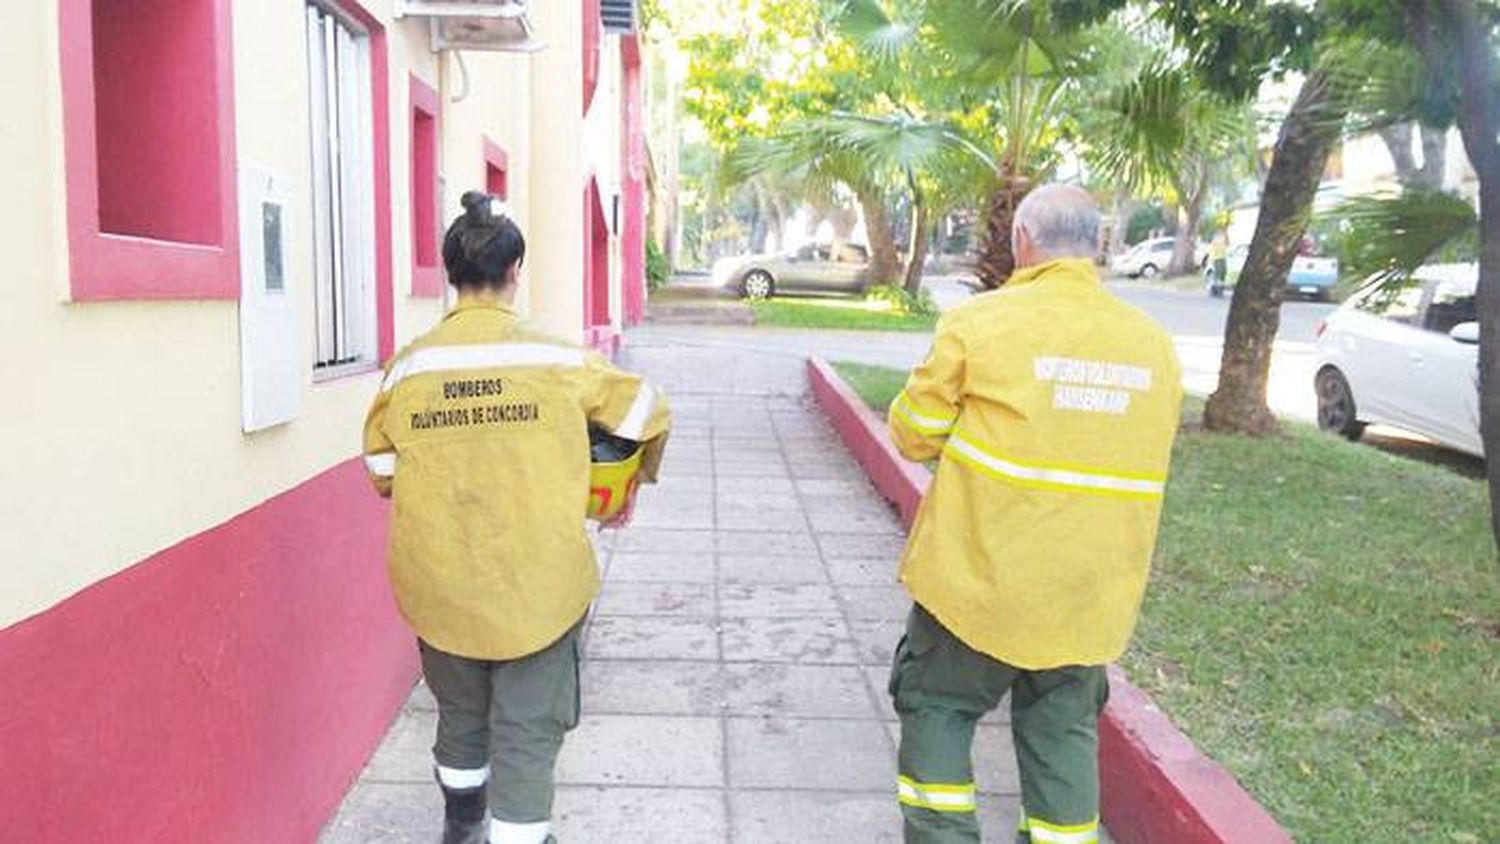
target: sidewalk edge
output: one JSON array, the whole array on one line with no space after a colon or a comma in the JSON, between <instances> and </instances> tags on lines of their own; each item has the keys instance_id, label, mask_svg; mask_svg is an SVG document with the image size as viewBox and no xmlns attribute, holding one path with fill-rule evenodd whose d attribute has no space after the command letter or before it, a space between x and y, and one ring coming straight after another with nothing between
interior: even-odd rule
<instances>
[{"instance_id":1,"label":"sidewalk edge","mask_svg":"<svg viewBox=\"0 0 1500 844\"><path fill-rule=\"evenodd\" d=\"M1112 838L1121 844L1168 842L1180 844L1283 844L1293 840L1227 771L1203 755L1142 690L1132 684L1118 666L1110 666L1110 700L1099 722L1101 797L1101 813ZM895 505L909 529L932 475L924 467L904 460L889 443L884 424L825 361L809 357L807 367L812 393L837 433L862 466L879 493Z\"/></svg>"}]
</instances>

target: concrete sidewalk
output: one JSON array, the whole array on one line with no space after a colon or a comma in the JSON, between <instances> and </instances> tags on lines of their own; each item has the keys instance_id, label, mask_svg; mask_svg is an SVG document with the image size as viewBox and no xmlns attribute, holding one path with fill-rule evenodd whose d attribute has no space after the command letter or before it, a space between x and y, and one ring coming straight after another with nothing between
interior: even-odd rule
<instances>
[{"instance_id":1,"label":"concrete sidewalk","mask_svg":"<svg viewBox=\"0 0 1500 844\"><path fill-rule=\"evenodd\" d=\"M877 497L807 395L800 362L784 356L633 342L625 364L645 372L668 390L676 416L662 483L644 492L633 526L599 539L605 585L586 629L582 723L568 738L559 766L555 827L562 844L646 842L899 842L900 818L894 793L897 726L885 689L889 661L910 603L894 576L903 530L890 508ZM441 830L441 800L432 778L430 753L436 713L429 693L420 685L322 839L325 843L434 841ZM1008 841L1016 822L1017 784L1009 733L1002 711L981 724L975 755L986 839Z\"/></svg>"}]
</instances>

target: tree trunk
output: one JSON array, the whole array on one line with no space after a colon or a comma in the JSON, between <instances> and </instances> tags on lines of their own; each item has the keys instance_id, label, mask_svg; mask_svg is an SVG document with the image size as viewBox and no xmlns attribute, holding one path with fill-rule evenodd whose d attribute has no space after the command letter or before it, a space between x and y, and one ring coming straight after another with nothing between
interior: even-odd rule
<instances>
[{"instance_id":1,"label":"tree trunk","mask_svg":"<svg viewBox=\"0 0 1500 844\"><path fill-rule=\"evenodd\" d=\"M1136 204L1125 190L1117 190L1113 202L1113 218L1108 242L1105 249L1107 255L1119 254L1125 250L1130 216L1134 212Z\"/></svg>"},{"instance_id":2,"label":"tree trunk","mask_svg":"<svg viewBox=\"0 0 1500 844\"><path fill-rule=\"evenodd\" d=\"M904 287L909 294L916 296L920 294L928 241L928 208L921 190L912 175L908 172L908 182L912 197L911 223L909 235L908 262L905 272Z\"/></svg>"},{"instance_id":3,"label":"tree trunk","mask_svg":"<svg viewBox=\"0 0 1500 844\"><path fill-rule=\"evenodd\" d=\"M1015 209L1032 187L1029 180L1016 174L1007 166L1001 178L1001 185L992 196L985 214L982 242L976 270L980 283L987 289L995 289L1004 284L1016 267L1011 240Z\"/></svg>"},{"instance_id":4,"label":"tree trunk","mask_svg":"<svg viewBox=\"0 0 1500 844\"><path fill-rule=\"evenodd\" d=\"M1419 171L1420 183L1435 189L1442 189L1446 170L1446 159L1448 132L1446 128L1433 127L1422 125L1420 129L1420 136L1423 153L1423 162Z\"/></svg>"},{"instance_id":5,"label":"tree trunk","mask_svg":"<svg viewBox=\"0 0 1500 844\"><path fill-rule=\"evenodd\" d=\"M1204 158L1195 163L1196 171L1191 175L1192 183L1181 186L1187 189L1178 191L1182 200L1178 209L1178 225L1171 262L1168 269L1167 276L1193 273L1197 271L1196 250L1201 225L1203 204L1207 194L1210 175L1210 163Z\"/></svg>"},{"instance_id":6,"label":"tree trunk","mask_svg":"<svg viewBox=\"0 0 1500 844\"><path fill-rule=\"evenodd\" d=\"M1233 295L1227 323L1217 389L1207 401L1203 419L1206 429L1264 435L1277 430L1277 420L1267 406L1266 394L1272 347L1279 324L1280 297L1303 235L1319 181L1338 137L1345 110L1343 99L1326 73L1317 69L1308 76L1283 123L1262 194L1255 233Z\"/></svg>"},{"instance_id":7,"label":"tree trunk","mask_svg":"<svg viewBox=\"0 0 1500 844\"><path fill-rule=\"evenodd\" d=\"M1411 121L1383 127L1377 131L1393 160L1398 181L1404 188L1441 189L1445 169L1446 153L1446 132ZM1418 164L1412 150L1413 138L1419 136L1422 144L1423 154L1422 163Z\"/></svg>"},{"instance_id":8,"label":"tree trunk","mask_svg":"<svg viewBox=\"0 0 1500 844\"><path fill-rule=\"evenodd\" d=\"M1492 532L1500 544L1500 457L1500 388L1500 103L1496 100L1493 84L1495 70L1486 27L1481 25L1475 0L1440 0L1440 6L1458 53L1461 72L1458 123L1467 153L1480 183L1480 252L1476 301L1480 328L1479 367L1481 436L1487 458L1486 472L1490 498Z\"/></svg>"},{"instance_id":9,"label":"tree trunk","mask_svg":"<svg viewBox=\"0 0 1500 844\"><path fill-rule=\"evenodd\" d=\"M857 197L864 219L871 254L870 275L872 284L885 284L893 281L900 269L900 264L889 217L881 192L872 186L860 186L855 188Z\"/></svg>"}]
</instances>

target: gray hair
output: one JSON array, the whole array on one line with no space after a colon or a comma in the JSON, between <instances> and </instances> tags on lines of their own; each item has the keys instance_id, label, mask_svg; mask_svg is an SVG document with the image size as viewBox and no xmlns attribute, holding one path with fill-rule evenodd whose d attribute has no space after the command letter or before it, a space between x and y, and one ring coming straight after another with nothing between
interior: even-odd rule
<instances>
[{"instance_id":1,"label":"gray hair","mask_svg":"<svg viewBox=\"0 0 1500 844\"><path fill-rule=\"evenodd\" d=\"M1037 251L1048 258L1093 257L1097 253L1100 212L1092 196L1082 189L1074 186L1050 183L1031 191L1016 208L1013 223L1014 230L1025 230Z\"/></svg>"}]
</instances>

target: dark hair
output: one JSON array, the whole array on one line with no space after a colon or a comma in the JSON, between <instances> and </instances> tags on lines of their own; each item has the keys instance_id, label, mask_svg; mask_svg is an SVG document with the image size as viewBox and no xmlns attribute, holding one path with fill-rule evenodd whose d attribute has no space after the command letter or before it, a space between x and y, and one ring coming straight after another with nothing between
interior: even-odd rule
<instances>
[{"instance_id":1,"label":"dark hair","mask_svg":"<svg viewBox=\"0 0 1500 844\"><path fill-rule=\"evenodd\" d=\"M444 237L442 255L449 281L454 287L499 286L512 268L524 260L525 242L519 227L508 215L495 215L493 205L499 201L484 192L468 191L460 199L465 212L451 223Z\"/></svg>"}]
</instances>

